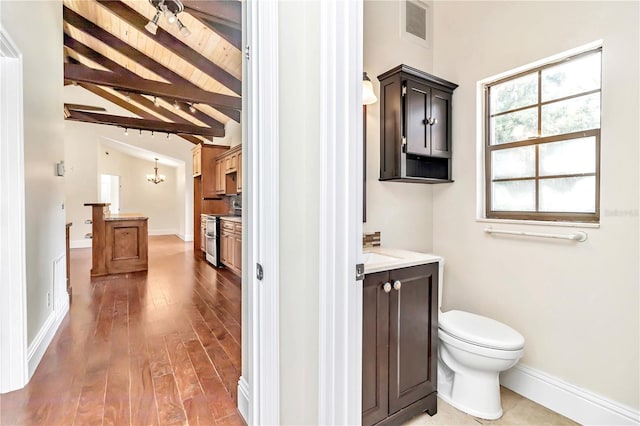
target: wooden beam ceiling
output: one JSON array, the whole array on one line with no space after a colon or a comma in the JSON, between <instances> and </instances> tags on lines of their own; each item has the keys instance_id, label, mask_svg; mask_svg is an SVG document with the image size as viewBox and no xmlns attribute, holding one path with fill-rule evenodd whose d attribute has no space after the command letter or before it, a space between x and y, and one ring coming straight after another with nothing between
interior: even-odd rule
<instances>
[{"instance_id":1,"label":"wooden beam ceiling","mask_svg":"<svg viewBox=\"0 0 640 426\"><path fill-rule=\"evenodd\" d=\"M139 116L139 117L151 120L157 120L157 117L143 109L136 106L109 92L96 86L85 84L80 84L80 86L102 98L115 104ZM202 142L201 140L194 136L186 134L177 134L182 138L194 144L198 144Z\"/></svg>"},{"instance_id":2,"label":"wooden beam ceiling","mask_svg":"<svg viewBox=\"0 0 640 426\"><path fill-rule=\"evenodd\" d=\"M129 92L173 99L186 102L192 102L208 104L214 107L221 106L226 108L241 109L241 98L207 92L201 89L182 87L171 84L144 79L140 77L134 78L128 75L123 75L119 73L97 70L80 65L64 63L64 76L65 80L87 83L117 88Z\"/></svg>"},{"instance_id":3,"label":"wooden beam ceiling","mask_svg":"<svg viewBox=\"0 0 640 426\"><path fill-rule=\"evenodd\" d=\"M161 77L173 84L200 90L198 86L139 51L110 33L91 22L64 5L63 10L63 18L68 24L98 40L147 69L152 71ZM241 114L238 109L228 108L221 106L215 108L235 121L239 123ZM208 116L210 120L215 120L198 110L193 115L201 121L206 122ZM86 57L93 60L71 46L68 46L72 49ZM104 65L107 68L114 70L108 66Z\"/></svg>"},{"instance_id":4,"label":"wooden beam ceiling","mask_svg":"<svg viewBox=\"0 0 640 426\"><path fill-rule=\"evenodd\" d=\"M210 17L211 20L215 20L237 29L241 29L241 21L242 15L241 2L232 0L182 0L186 12L193 14L194 11L204 14Z\"/></svg>"},{"instance_id":5,"label":"wooden beam ceiling","mask_svg":"<svg viewBox=\"0 0 640 426\"><path fill-rule=\"evenodd\" d=\"M219 20L211 19L211 16L197 10L189 9L184 9L198 20L231 44L237 49L241 51L242 38L242 34L241 30L222 22Z\"/></svg>"},{"instance_id":6,"label":"wooden beam ceiling","mask_svg":"<svg viewBox=\"0 0 640 426\"><path fill-rule=\"evenodd\" d=\"M112 115L87 112L73 110L69 110L70 114L68 120L116 126L128 129L133 129L150 131L162 133L186 134L199 135L214 137L220 137L225 136L218 130L189 124L177 123L173 123L155 120L116 116Z\"/></svg>"},{"instance_id":7,"label":"wooden beam ceiling","mask_svg":"<svg viewBox=\"0 0 640 426\"><path fill-rule=\"evenodd\" d=\"M144 27L149 20L122 2L109 0L95 0L101 5L112 13L133 26L140 29L155 41L171 51L175 54L191 64L196 68L207 74L237 94L241 95L241 81L185 44L158 26L157 33L153 36L145 31Z\"/></svg>"}]
</instances>

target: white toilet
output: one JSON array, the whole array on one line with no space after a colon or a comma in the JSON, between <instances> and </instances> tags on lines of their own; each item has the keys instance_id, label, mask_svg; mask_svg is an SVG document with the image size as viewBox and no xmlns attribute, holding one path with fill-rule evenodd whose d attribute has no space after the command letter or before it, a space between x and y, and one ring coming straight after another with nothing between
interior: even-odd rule
<instances>
[{"instance_id":1,"label":"white toilet","mask_svg":"<svg viewBox=\"0 0 640 426\"><path fill-rule=\"evenodd\" d=\"M499 373L513 367L523 355L525 341L522 335L508 326L492 319L467 312L455 310L442 313L441 309L443 282L443 262L440 262L438 335L439 339L438 360L438 396L446 402L458 409L476 417L492 420L500 418L503 413L501 402L499 384Z\"/></svg>"}]
</instances>

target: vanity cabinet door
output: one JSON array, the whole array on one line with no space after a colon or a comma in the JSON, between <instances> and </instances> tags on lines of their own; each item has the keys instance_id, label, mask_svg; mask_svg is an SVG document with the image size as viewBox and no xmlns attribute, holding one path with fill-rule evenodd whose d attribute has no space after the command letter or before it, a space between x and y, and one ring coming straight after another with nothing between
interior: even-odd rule
<instances>
[{"instance_id":1,"label":"vanity cabinet door","mask_svg":"<svg viewBox=\"0 0 640 426\"><path fill-rule=\"evenodd\" d=\"M389 281L394 287L389 294L389 410L390 415L435 392L437 388L437 352L438 326L437 322L438 280L438 263L433 263L389 271Z\"/></svg>"},{"instance_id":2,"label":"vanity cabinet door","mask_svg":"<svg viewBox=\"0 0 640 426\"><path fill-rule=\"evenodd\" d=\"M382 287L388 282L389 275L387 271L366 275L363 286L363 335L362 390L362 426L374 425L388 416L388 365L389 297Z\"/></svg>"}]
</instances>

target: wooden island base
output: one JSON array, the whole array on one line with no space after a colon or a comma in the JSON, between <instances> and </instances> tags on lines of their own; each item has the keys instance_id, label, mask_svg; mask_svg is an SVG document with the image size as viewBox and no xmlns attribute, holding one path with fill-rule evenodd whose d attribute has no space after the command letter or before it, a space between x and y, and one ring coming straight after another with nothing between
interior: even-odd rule
<instances>
[{"instance_id":1,"label":"wooden island base","mask_svg":"<svg viewBox=\"0 0 640 426\"><path fill-rule=\"evenodd\" d=\"M100 276L141 271L146 271L148 267L148 218L140 214L111 214L108 209L109 203L86 203L85 206L92 206L92 263L91 276Z\"/></svg>"}]
</instances>

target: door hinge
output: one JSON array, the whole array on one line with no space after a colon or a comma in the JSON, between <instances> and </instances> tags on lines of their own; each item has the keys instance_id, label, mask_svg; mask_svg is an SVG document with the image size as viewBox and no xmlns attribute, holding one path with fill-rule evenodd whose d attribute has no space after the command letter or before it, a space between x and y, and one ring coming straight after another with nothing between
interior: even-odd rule
<instances>
[{"instance_id":1,"label":"door hinge","mask_svg":"<svg viewBox=\"0 0 640 426\"><path fill-rule=\"evenodd\" d=\"M356 281L360 281L364 280L365 275L364 270L364 264L360 263L361 264L356 264Z\"/></svg>"},{"instance_id":2,"label":"door hinge","mask_svg":"<svg viewBox=\"0 0 640 426\"><path fill-rule=\"evenodd\" d=\"M406 137L403 136L402 139L402 152L406 153L406 149L407 143Z\"/></svg>"},{"instance_id":3,"label":"door hinge","mask_svg":"<svg viewBox=\"0 0 640 426\"><path fill-rule=\"evenodd\" d=\"M407 92L407 87L408 86L404 85L402 87L402 96L405 96Z\"/></svg>"},{"instance_id":4,"label":"door hinge","mask_svg":"<svg viewBox=\"0 0 640 426\"><path fill-rule=\"evenodd\" d=\"M256 266L256 278L261 281L262 279L263 281L263 267L261 264L257 263Z\"/></svg>"},{"instance_id":5,"label":"door hinge","mask_svg":"<svg viewBox=\"0 0 640 426\"><path fill-rule=\"evenodd\" d=\"M247 60L250 60L250 46L248 45L246 45L245 50L245 56Z\"/></svg>"}]
</instances>

